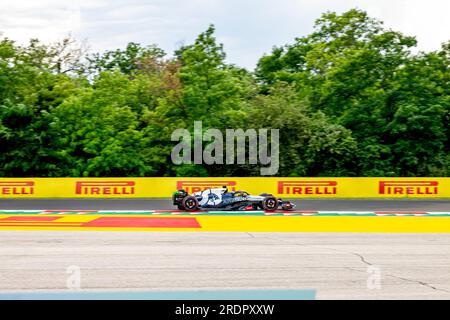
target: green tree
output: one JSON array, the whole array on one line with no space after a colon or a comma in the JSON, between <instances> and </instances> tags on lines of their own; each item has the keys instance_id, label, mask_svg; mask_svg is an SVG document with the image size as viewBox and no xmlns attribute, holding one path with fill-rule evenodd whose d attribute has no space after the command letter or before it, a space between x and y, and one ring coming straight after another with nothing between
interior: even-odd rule
<instances>
[{"instance_id":1,"label":"green tree","mask_svg":"<svg viewBox=\"0 0 450 320\"><path fill-rule=\"evenodd\" d=\"M184 47L181 54L181 60L182 66L180 72L180 77L183 88L183 100L184 110L179 116L185 119L187 125L192 125L194 120L202 120L206 127L211 126L217 128L221 128L229 121L228 114L238 111L242 101L252 93L252 80L249 73L232 66L225 64L225 55L222 44L217 44L214 34L215 28L211 25L205 32L199 35L194 44Z\"/></svg>"},{"instance_id":2,"label":"green tree","mask_svg":"<svg viewBox=\"0 0 450 320\"><path fill-rule=\"evenodd\" d=\"M145 144L142 132L138 130L139 122L137 114L131 109L134 103L133 88L129 78L119 73L103 73L95 83L95 88L88 88L81 90L64 101L51 112L51 126L49 131L52 135L51 146L60 164L56 172L57 176L141 176L153 173L152 168L143 158L141 151ZM116 90L110 90L113 86Z\"/></svg>"},{"instance_id":3,"label":"green tree","mask_svg":"<svg viewBox=\"0 0 450 320\"><path fill-rule=\"evenodd\" d=\"M314 32L306 37L298 38L294 44L274 49L272 54L264 57L259 62L256 73L263 85L263 93L278 81L286 81L295 85L300 96L310 101L312 110L321 111L330 116L333 122L343 126L351 131L358 144L358 160L355 166L357 174L366 176L401 175L405 176L439 174L448 174L446 162L448 139L445 132L448 110L448 75L448 60L443 53L431 53L424 56L411 54L410 49L416 45L415 39L394 31L384 29L381 22L369 17L366 12L354 9L340 15L329 12L316 21ZM426 127L431 129L425 133Z\"/></svg>"},{"instance_id":4,"label":"green tree","mask_svg":"<svg viewBox=\"0 0 450 320\"><path fill-rule=\"evenodd\" d=\"M53 150L48 146L53 137L49 133L49 112L66 98L71 95L76 87L81 85L79 81L62 74L53 73L52 69L46 61L46 56L49 51L47 47L33 39L27 47L18 46L8 39L3 39L0 44L0 175L7 176L45 176L50 175L57 165L52 156Z\"/></svg>"},{"instance_id":5,"label":"green tree","mask_svg":"<svg viewBox=\"0 0 450 320\"><path fill-rule=\"evenodd\" d=\"M450 176L450 43L445 43L439 51L414 53L410 50L417 44L415 38L384 28L382 22L372 18L364 11L353 9L341 14L327 12L317 19L312 34L296 39L293 44L274 48L271 54L262 56L254 73L227 63L223 46L217 42L212 25L192 43L176 51L174 58L168 58L156 45L144 46L132 42L123 48L87 56L84 46L69 36L57 43L48 44L32 39L28 45L22 46L7 38L0 38L0 176L240 176L259 175L259 167L254 165L173 165L170 158L174 142L170 141L172 132L179 128L193 129L194 121L201 120L204 129L280 129L280 176Z\"/></svg>"},{"instance_id":6,"label":"green tree","mask_svg":"<svg viewBox=\"0 0 450 320\"><path fill-rule=\"evenodd\" d=\"M350 131L339 125L335 124L321 111L312 111L308 101L298 96L293 86L289 86L279 82L271 88L268 95L260 95L251 101L249 111L251 115L249 127L264 128L278 128L280 133L280 170L278 175L283 176L354 176L354 155L357 144Z\"/></svg>"},{"instance_id":7,"label":"green tree","mask_svg":"<svg viewBox=\"0 0 450 320\"><path fill-rule=\"evenodd\" d=\"M256 90L256 85L250 73L245 70L225 64L225 55L222 44L217 44L214 34L214 27L210 26L205 32L200 34L193 44L183 47L177 54L179 61L179 68L176 75L180 81L177 90L170 90L169 94L159 100L159 104L155 109L148 112L146 118L149 125L147 131L151 141L159 144L158 150L160 155L165 155L166 166L161 174L166 175L219 175L224 173L223 169L216 166L180 165L176 166L171 164L170 155L173 144L170 139L172 132L179 128L185 128L193 132L194 121L202 121L203 129L214 128L222 129L235 127L243 124L242 120L245 116L245 112L241 108L243 104Z\"/></svg>"},{"instance_id":8,"label":"green tree","mask_svg":"<svg viewBox=\"0 0 450 320\"><path fill-rule=\"evenodd\" d=\"M131 75L135 74L140 70L142 61L148 58L162 59L165 55L164 51L155 45L150 45L146 47L142 47L139 43L129 42L125 49L119 49L107 51L103 54L97 53L87 57L90 67L90 69L93 74L97 74L104 71L112 71L117 70L124 74Z\"/></svg>"}]
</instances>

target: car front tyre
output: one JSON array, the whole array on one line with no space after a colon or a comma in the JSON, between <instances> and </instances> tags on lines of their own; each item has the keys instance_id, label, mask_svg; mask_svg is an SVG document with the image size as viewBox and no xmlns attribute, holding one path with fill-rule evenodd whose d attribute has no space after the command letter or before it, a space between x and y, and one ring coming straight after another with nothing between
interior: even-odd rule
<instances>
[{"instance_id":1,"label":"car front tyre","mask_svg":"<svg viewBox=\"0 0 450 320\"><path fill-rule=\"evenodd\" d=\"M266 211L275 211L278 207L278 201L275 197L271 196L267 196L262 202L263 209Z\"/></svg>"}]
</instances>

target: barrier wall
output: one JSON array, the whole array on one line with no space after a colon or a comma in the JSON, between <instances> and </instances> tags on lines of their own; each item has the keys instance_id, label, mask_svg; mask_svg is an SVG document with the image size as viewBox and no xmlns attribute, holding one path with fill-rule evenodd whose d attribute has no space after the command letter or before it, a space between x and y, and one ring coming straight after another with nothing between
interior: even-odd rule
<instances>
[{"instance_id":1,"label":"barrier wall","mask_svg":"<svg viewBox=\"0 0 450 320\"><path fill-rule=\"evenodd\" d=\"M252 194L269 193L286 198L445 198L450 198L450 178L278 178L258 177L256 178L0 178L0 198L145 198L149 197L158 198L170 197L173 192L178 189L184 189L190 193L208 188L219 187L226 185L230 190L244 190Z\"/></svg>"}]
</instances>

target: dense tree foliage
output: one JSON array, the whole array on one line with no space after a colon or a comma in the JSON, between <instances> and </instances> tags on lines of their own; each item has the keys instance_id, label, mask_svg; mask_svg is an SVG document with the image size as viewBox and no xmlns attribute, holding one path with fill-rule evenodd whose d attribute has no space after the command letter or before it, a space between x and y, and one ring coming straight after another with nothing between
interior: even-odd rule
<instances>
[{"instance_id":1,"label":"dense tree foliage","mask_svg":"<svg viewBox=\"0 0 450 320\"><path fill-rule=\"evenodd\" d=\"M310 35L296 39L292 44L276 48L260 59L254 73L226 63L224 48L215 39L213 25L200 35L193 44L182 47L170 58L155 45L145 46L130 42L126 48L89 55L71 37L50 46L33 39L28 46L21 46L6 38L0 39L0 176L225 176L259 176L259 167L251 164L235 165L173 165L170 156L173 146L171 135L175 129L185 128L193 132L194 121L201 120L204 129L250 129L277 128L280 133L280 176L450 176L450 41L437 51L413 53L416 39L384 28L380 21L370 18L365 12L354 9L340 15L330 12L322 15L316 22L314 30Z\"/></svg>"}]
</instances>

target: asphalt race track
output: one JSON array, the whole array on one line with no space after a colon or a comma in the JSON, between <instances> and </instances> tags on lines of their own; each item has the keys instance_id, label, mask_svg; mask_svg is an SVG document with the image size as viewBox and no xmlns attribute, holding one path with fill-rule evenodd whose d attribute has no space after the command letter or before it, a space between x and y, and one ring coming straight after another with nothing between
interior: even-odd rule
<instances>
[{"instance_id":1,"label":"asphalt race track","mask_svg":"<svg viewBox=\"0 0 450 320\"><path fill-rule=\"evenodd\" d=\"M25 230L0 230L0 293L49 292L67 292L68 268L80 267L81 291L162 291L245 289L316 289L316 299L450 299L450 233L367 233L351 232L335 233L313 232L211 232L59 231ZM173 209L168 200L57 200L37 199L33 200L0 200L0 210L150 210ZM303 200L297 202L299 210L424 211L450 212L450 200L431 201L423 200ZM450 217L395 217L329 217L325 219L390 219L407 223L413 219L450 219ZM63 214L61 219L89 219L89 215L67 216ZM289 219L293 217L266 217L272 219Z\"/></svg>"},{"instance_id":2,"label":"asphalt race track","mask_svg":"<svg viewBox=\"0 0 450 320\"><path fill-rule=\"evenodd\" d=\"M171 203L170 197L166 199L0 199L0 210L26 209L61 210L146 210L176 209ZM437 211L450 211L450 200L298 200L292 200L297 206L297 210L338 210L342 211L349 210L371 210L388 211L392 210Z\"/></svg>"},{"instance_id":3,"label":"asphalt race track","mask_svg":"<svg viewBox=\"0 0 450 320\"><path fill-rule=\"evenodd\" d=\"M139 291L162 290L227 289L317 289L317 299L450 299L450 234L343 234L261 233L203 233L83 232L1 231L0 236L0 292L49 291L67 292L67 268L77 265L80 269L82 290ZM379 285L370 278L374 270L379 273Z\"/></svg>"}]
</instances>

